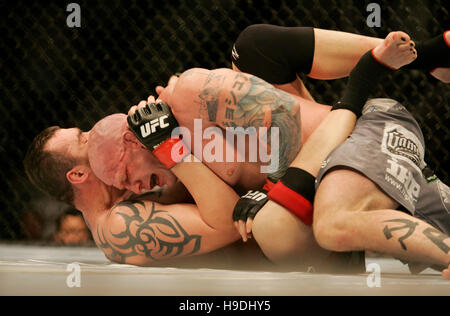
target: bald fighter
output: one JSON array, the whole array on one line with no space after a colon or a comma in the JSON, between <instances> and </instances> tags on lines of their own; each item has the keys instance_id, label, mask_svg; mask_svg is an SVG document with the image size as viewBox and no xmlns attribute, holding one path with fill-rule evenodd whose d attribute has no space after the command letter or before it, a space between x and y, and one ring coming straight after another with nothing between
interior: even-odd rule
<instances>
[{"instance_id":1,"label":"bald fighter","mask_svg":"<svg viewBox=\"0 0 450 316\"><path fill-rule=\"evenodd\" d=\"M97 245L111 261L139 265L146 265L173 258L203 254L225 246L237 240L238 236L232 224L231 211L239 196L234 191L201 163L189 163L189 170L195 172L195 178L185 170L186 164L181 163L171 170L190 192L195 204L177 204L165 205L147 200L145 197L135 197L130 191L119 190L100 181L91 170L87 157L87 145L89 132L84 133L77 129L62 129L55 126L47 129L37 137L35 143L30 149L25 162L27 172L31 180L36 183L51 181L37 166L45 166L52 177L66 177L71 190L68 194L63 188L53 187L52 193L73 203L76 208L82 211L83 215ZM110 117L100 124L114 124L119 116L127 116L118 114ZM208 196L200 194L208 189Z\"/></svg>"},{"instance_id":2,"label":"bald fighter","mask_svg":"<svg viewBox=\"0 0 450 316\"><path fill-rule=\"evenodd\" d=\"M53 172L38 167L38 164L29 163L30 169L36 168L38 170L34 172L39 174L39 175L33 178L38 183L43 184L45 176L42 176L40 173L44 171L49 171L49 173L55 173L55 177L59 177L65 179L69 179L69 193L64 193L63 186L55 186L47 185L52 192L58 197L70 200L70 196L75 197L71 200L76 202L78 208L86 209L86 219L91 218L92 222L95 222L95 217L99 214L104 213L105 210L108 210L108 205L111 207L115 205L120 201L127 197L127 193L123 190L116 190L110 186L97 183L97 179L92 175L90 169L74 168L73 166L77 167L82 166L85 162L82 154L78 154L77 152L83 152L82 150L78 151L69 150L64 146L58 149L46 147L45 150L42 150L43 146L54 136L60 140L60 146L71 142L78 145L70 145L69 147L75 148L80 145L84 145L89 137L89 133L79 133L79 130L75 131L80 137L72 137L72 139L60 139L60 138L68 135L65 135L66 130L62 130L56 134L55 129L52 134L46 139L41 138L37 143L41 142L41 150L44 154L49 156L56 153L56 159L62 159L66 153L70 153L72 157L65 162L65 165L59 165L58 169L53 169ZM259 164L247 164L248 169L253 167L257 172L251 177L233 177L234 172L236 169L231 168L223 170L222 171L228 181L234 181L238 190L242 191L252 187L256 187L255 181L260 181L262 177L264 183L265 176L261 177L256 177L254 176L259 174ZM156 184L163 186L173 179L173 174L168 171L162 171L163 168L154 168L154 172L141 181L143 189L151 189ZM217 77L211 76L209 81L213 86L208 89L204 89L200 99L205 107L200 110L209 117L209 114L214 114L214 97L214 86L214 79L221 79ZM279 122L294 122L293 126L298 128L299 127L295 122L296 121L289 118L289 112L282 106L278 106L275 102L274 105L280 110L275 112L274 118ZM138 258L130 259L126 254L119 255L117 247L116 250L115 248L116 254L109 256L114 260L120 262L133 262L133 260L138 260ZM274 89L271 85L267 90L269 93L265 96L277 96L288 97L288 99L292 100L293 108L295 108L297 101L291 99L285 94ZM120 186L131 184L129 177L128 171L124 169L120 171L123 176L120 179L121 183ZM255 108L251 109L255 115L254 116L255 122L259 121L261 117L256 110L262 107L260 104L255 104ZM169 196L168 199L183 199L183 195L177 195ZM143 249L142 245L137 245L134 243L125 243L126 245L136 246L136 249ZM124 221L123 216L119 214L116 214L119 219L123 225ZM138 257L138 254L132 252L128 255ZM126 248L124 244L118 243L123 247L122 250L126 252ZM252 118L245 114L241 119ZM112 245L110 244L107 246L101 242L102 246L108 247ZM148 262L153 262L151 258L147 258ZM105 201L97 201L100 197ZM238 164L231 167L239 168ZM144 218L139 218L135 217L136 220L141 220ZM54 161L50 161L49 166L52 165ZM160 198L165 198L164 192ZM39 158L36 162L43 162ZM61 170L65 174L61 177ZM140 254L141 256L145 256L145 252ZM125 226L127 223L136 224L131 222L125 222ZM111 236L115 238L118 233ZM325 112L322 107L322 110L318 109L319 111ZM70 193L70 189L72 189L72 196ZM123 140L128 142L131 139ZM294 143L299 142L294 139ZM95 188L96 184L100 188ZM93 206L89 207L90 202ZM183 191L182 185L180 190ZM85 176L89 173L89 177ZM54 179L60 181L62 179ZM91 181L84 182L89 179ZM101 234L93 234L101 236ZM181 255L185 253L177 253ZM102 194L97 194L102 191ZM312 123L308 126L311 127ZM289 103L286 103L289 107ZM308 116L311 118L314 116ZM57 128L56 131L60 131ZM99 209L100 211L94 211ZM290 148L287 149L289 152ZM240 85L239 83L236 87ZM135 241L136 238L132 240Z\"/></svg>"},{"instance_id":3,"label":"bald fighter","mask_svg":"<svg viewBox=\"0 0 450 316\"><path fill-rule=\"evenodd\" d=\"M170 81L168 87L163 89L159 88L160 98L169 104L174 115L181 125L192 131L189 143L194 145L191 152L196 152L194 119L201 118L205 129L214 126L225 128L229 126L280 128L281 148L280 157L285 161L292 160L293 151L292 144L298 144L300 131L293 133L295 127L300 128L300 122L296 117L300 103L298 99L277 89L256 77L226 69L211 70L193 69ZM139 112L130 114L129 119L136 125L135 134L141 136L136 138L128 128L125 119L109 128L100 129L96 125L90 134L89 147L89 160L96 175L107 184L120 188L127 188L137 193L153 189L155 185L162 185L166 184L151 166L156 156L170 170L184 157L173 158L173 148L179 144L181 140L175 140L171 143L154 134L166 129L165 138L169 137L171 130L164 125L170 125L171 114L158 109L158 105L149 100L150 105L141 108ZM228 183L237 189L252 186L251 181L264 182L266 175L260 172L261 162L252 163L231 161L223 162L204 162L212 170ZM406 34L392 34L376 52L379 58L397 68L413 60L415 56ZM312 238L306 242L309 252L300 259L306 261L324 257L329 254L320 249ZM235 144L230 144L228 137L223 141L224 153L231 150L225 146L232 146L233 156L237 155ZM140 144L144 138L150 141L145 145L153 152L151 153ZM377 64L369 53L369 63ZM232 172L226 172L228 167L233 167ZM224 136L217 133L215 137ZM145 122L139 123L144 118Z\"/></svg>"}]
</instances>

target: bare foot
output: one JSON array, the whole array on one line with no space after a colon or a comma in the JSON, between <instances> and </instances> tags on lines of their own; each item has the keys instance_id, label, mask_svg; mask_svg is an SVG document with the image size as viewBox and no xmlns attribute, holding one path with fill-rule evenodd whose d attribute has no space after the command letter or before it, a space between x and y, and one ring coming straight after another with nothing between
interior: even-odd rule
<instances>
[{"instance_id":1,"label":"bare foot","mask_svg":"<svg viewBox=\"0 0 450 316\"><path fill-rule=\"evenodd\" d=\"M399 31L389 33L383 43L374 48L373 53L374 56L378 61L395 70L414 61L417 57L417 52L415 49L415 44L406 33Z\"/></svg>"}]
</instances>

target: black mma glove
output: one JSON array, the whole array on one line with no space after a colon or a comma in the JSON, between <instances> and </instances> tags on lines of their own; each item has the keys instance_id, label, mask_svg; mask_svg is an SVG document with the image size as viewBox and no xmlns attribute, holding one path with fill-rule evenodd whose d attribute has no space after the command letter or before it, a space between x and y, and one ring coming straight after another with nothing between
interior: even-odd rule
<instances>
[{"instance_id":1,"label":"black mma glove","mask_svg":"<svg viewBox=\"0 0 450 316\"><path fill-rule=\"evenodd\" d=\"M184 145L180 137L171 137L172 130L179 126L168 104L161 102L148 104L144 107L139 109L133 114L128 116L127 120L129 127L143 145L153 152L154 155L169 169L171 168L189 154L189 150Z\"/></svg>"},{"instance_id":2,"label":"black mma glove","mask_svg":"<svg viewBox=\"0 0 450 316\"><path fill-rule=\"evenodd\" d=\"M267 191L263 189L259 190L250 190L243 196L237 202L233 212L233 219L235 222L241 220L246 222L248 218L254 218L261 208L266 204L268 200Z\"/></svg>"}]
</instances>

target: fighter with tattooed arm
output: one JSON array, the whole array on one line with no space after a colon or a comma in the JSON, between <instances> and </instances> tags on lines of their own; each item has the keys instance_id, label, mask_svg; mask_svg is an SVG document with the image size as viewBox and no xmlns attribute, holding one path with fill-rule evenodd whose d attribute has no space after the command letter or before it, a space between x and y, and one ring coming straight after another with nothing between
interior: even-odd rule
<instances>
[{"instance_id":1,"label":"fighter with tattooed arm","mask_svg":"<svg viewBox=\"0 0 450 316\"><path fill-rule=\"evenodd\" d=\"M319 122L316 117L325 116L330 109L325 106L318 106L315 115L303 114L303 108L317 104L301 99L302 107L299 106L299 99L274 88L265 82L247 74L238 74L229 70L208 71L197 69L184 74L177 83L177 87L183 79L188 79L185 83L186 90L195 89L193 106L184 108L180 105L177 110L171 103L174 114L178 109L182 115L193 114L190 119L186 119L186 124L182 123L183 117L177 118L181 126L193 126L192 119L203 115L204 119L204 129L216 124L209 119L223 120L225 126L238 126L237 122L242 126L247 126L251 123L259 126L268 122L277 124L280 128L280 134L288 135L286 127L296 127L298 136L304 125L308 127L302 135L305 139ZM122 167L117 166L117 173L120 180L110 179L105 182L112 184L115 181L121 181L117 184L121 189L115 189L111 186L100 184L89 169L82 169L74 173L68 172L76 168L66 167L74 164L73 160L66 165L65 178L69 179L71 187L76 188L75 195L79 208L88 210L85 215L86 220L94 222L96 217L105 213L112 214L101 205L115 205L117 201L121 201L127 193L122 188L127 187L133 190L152 189L155 184L162 185L177 183L172 172L169 171L150 154L147 159L153 158L153 162L147 163L146 167L147 171L143 171L138 178L133 177L138 168L131 173L129 169L137 153L142 150L142 146L137 143L137 139L133 139L130 133L122 133L118 139L121 149L115 148L116 152L122 152L118 157ZM116 209L114 220L107 222L119 224L114 232L105 227L106 234L96 234L99 240L98 244L107 245L105 249L113 260L140 264L144 261L150 264L154 258L146 256L146 246L134 242L137 232L144 231L137 223L145 224L150 223L145 216L136 215L137 208L128 207L125 211ZM253 188L257 188L265 182L265 175L260 173L262 162L258 162L222 164L214 162L207 163L209 168L241 192ZM286 146L280 150L292 158L281 157L280 167L285 169L296 154L291 147L283 145L283 140L279 146ZM154 233L158 226L166 221L156 220L157 226L147 230L140 237L140 243L148 241L147 246L151 241L149 232ZM182 185L172 192L184 192L181 198L177 195L167 197L164 189L162 198L177 199L183 200L186 195ZM85 189L80 189L80 184L87 180L91 179L91 184L102 188L94 191L92 187L85 186ZM151 212L153 202L143 202L146 210L142 213L162 215L157 212ZM297 153L301 143L297 137L290 140L289 145L297 148ZM217 100L218 92L228 91L228 102L223 99ZM252 91L248 95L250 102L239 102L241 97L246 96L248 91ZM227 89L221 89L220 84L226 81L232 85ZM83 160L86 156L76 154L72 151L68 150L73 156ZM189 98L180 94L181 100L185 105ZM171 85L163 91L159 88L160 92L168 94L171 90ZM85 177L76 183L78 177L83 177L84 172L89 173L90 177ZM237 99L233 99L233 95L230 91L241 93ZM60 140L60 145L69 143L73 140ZM89 145L91 146L90 134L85 132L84 137L89 139ZM180 224L179 231L191 232L191 230L185 229ZM236 235L230 235L229 242L237 239ZM103 196L108 203L96 201ZM222 231L216 230L217 235L228 230L228 226ZM95 207L89 208L90 203L99 206L95 212ZM204 84L199 86L198 78L202 78ZM201 242L214 238L210 235ZM232 105L231 110L227 110L227 104ZM61 130L57 136L64 136ZM302 123L309 119L312 123ZM229 145L224 140L224 148ZM104 161L115 157L109 156ZM228 214L231 218L232 208ZM92 194L96 191L103 194ZM176 253L180 256L187 253ZM104 151L110 154L114 151ZM61 174L61 168L56 172ZM56 189L55 196L59 194ZM141 257L131 259L134 256ZM300 119L298 112L302 115ZM209 196L212 200L216 198ZM200 180L195 176L196 181ZM105 239L100 239L104 235ZM120 120L124 121L123 116Z\"/></svg>"},{"instance_id":2,"label":"fighter with tattooed arm","mask_svg":"<svg viewBox=\"0 0 450 316\"><path fill-rule=\"evenodd\" d=\"M247 74L237 74L227 69L222 69L210 71L203 69L194 69L186 72L178 78L172 78L166 88L159 87L157 90L160 94L159 98L171 105L171 109L181 125L190 130L195 130L194 119L201 118L206 128L217 125L225 129L230 126L279 128L281 142L280 146L281 168L285 168L296 153L286 149L292 150L292 143L299 147L298 136L301 132L293 133L293 127L301 125L291 118L297 115L285 116L275 116L281 111L281 115L287 109L289 114L292 110L291 104L297 104L296 98L275 89L263 81ZM110 157L105 150L90 150L89 154L92 167L95 172L103 181L114 185L114 174L108 171L105 163ZM314 241L311 231L308 237L297 242L309 251L302 252L301 261L322 259L329 254L320 249ZM150 173L145 177L134 178L129 171L129 182L124 185L132 189L150 189L151 177ZM253 179L262 173L250 164L230 162L239 168L240 181L245 181L249 175ZM388 39L389 43L377 51L381 58L388 56L385 51L392 53L396 51L398 45L401 41L399 33L396 40L392 39L393 35ZM148 102L144 101L138 106L141 110L135 120L134 107L130 114L131 119L138 122L146 116L145 110ZM400 51L410 58L415 56L408 39L405 37L403 47ZM223 162L204 162L217 174L223 173ZM91 135L90 144L99 142L106 144L112 143L107 139L110 132L100 139ZM191 138L188 144L194 144L192 150L195 154L198 144ZM145 124L149 124L150 119L146 119L138 126L145 129ZM349 135L353 124L340 124L351 127L344 127ZM361 106L365 103L358 100L356 107ZM408 59L396 67L398 67L413 59ZM224 141L224 146L229 146L230 142ZM261 167L260 161L253 166ZM136 167L135 161L128 163ZM282 243L278 243L278 247L283 247ZM225 179L230 184L230 177ZM338 125L335 132L340 130ZM147 112L154 113L147 108ZM271 175L277 177L276 172Z\"/></svg>"},{"instance_id":3,"label":"fighter with tattooed arm","mask_svg":"<svg viewBox=\"0 0 450 316\"><path fill-rule=\"evenodd\" d=\"M24 162L27 175L35 185L55 198L72 204L81 211L97 243L112 260L125 263L150 264L169 257L199 254L202 250L209 251L237 240L239 236L233 226L231 214L238 196L228 197L219 188L217 197L210 193L199 197L211 199L206 204L194 200L204 206L214 200L215 206L201 209L192 204L193 198L172 171L168 169L147 150L142 148L127 126L125 115L114 115L106 118L96 125L97 137L110 130L120 133L109 143L96 147L90 137L91 131L83 132L77 128L67 129L51 126L36 137L29 149ZM193 114L184 121L182 117L178 119L183 126L192 127L192 118L205 117L203 128L214 125L208 118L223 119L227 126L256 124L261 125L265 115L263 109L270 114L270 122L279 125L283 139L290 135L289 139L282 141L282 164L286 165L299 149L301 142L295 135L308 133L299 131L315 124L315 117L326 115L327 110L319 107L314 115L308 115L313 123L301 125L299 101L286 93L253 76L240 74L226 69L211 71L197 69L186 73L185 78L195 79L194 72L202 77L203 85L195 84L197 96L192 107L183 107L184 102L177 107L181 114ZM235 162L227 163L211 162L207 166L239 193L264 184L266 176L260 172L261 163L257 162L239 163ZM259 101L242 108L236 102L228 112L221 99L220 116L214 114L218 105L215 93L224 88L219 85L226 78L231 85L229 99L235 101L232 93L241 94L251 89L252 93L247 100ZM161 194L152 194L145 199L139 196L139 202L128 201L137 199L125 187L138 194L145 190L151 190L156 185L164 188ZM213 216L225 216L227 220L219 221L218 226L203 220L201 210L212 212ZM96 166L96 158L104 169L105 177L111 175L106 183L99 180L92 171L91 166ZM215 181L209 180L198 182L201 178L196 173L194 186L209 184L207 193ZM88 161L88 143L94 151L99 150L99 156ZM228 204L227 211L218 212L216 208ZM224 147L229 147L235 157L234 146L230 146L224 141ZM151 255L146 249L155 250ZM264 105L258 100L266 100ZM223 198L226 203L219 203Z\"/></svg>"}]
</instances>

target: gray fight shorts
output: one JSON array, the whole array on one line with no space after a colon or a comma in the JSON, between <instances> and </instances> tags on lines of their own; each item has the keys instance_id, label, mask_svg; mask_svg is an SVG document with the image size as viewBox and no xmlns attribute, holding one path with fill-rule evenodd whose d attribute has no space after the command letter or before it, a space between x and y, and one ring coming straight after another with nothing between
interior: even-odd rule
<instances>
[{"instance_id":1,"label":"gray fight shorts","mask_svg":"<svg viewBox=\"0 0 450 316\"><path fill-rule=\"evenodd\" d=\"M317 178L316 187L329 169L340 166L351 168L361 173L380 187L383 192L398 203L412 215L425 221L446 234L450 236L450 188L431 173L424 160L425 147L423 135L418 124L411 114L400 104L396 101L391 99L372 99L367 102L351 136L342 144L333 151L323 163Z\"/></svg>"}]
</instances>

